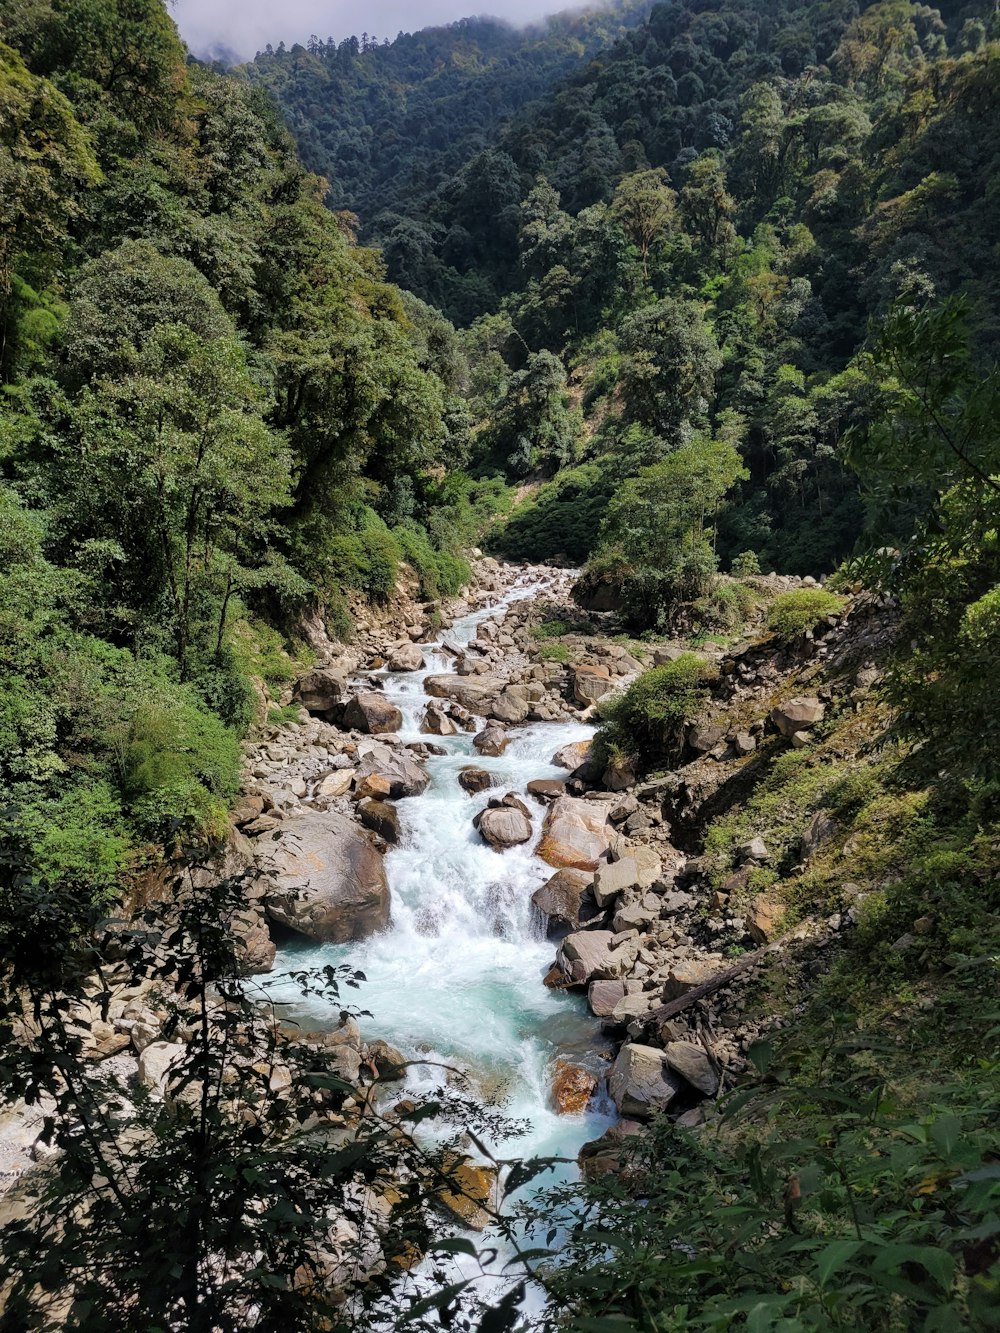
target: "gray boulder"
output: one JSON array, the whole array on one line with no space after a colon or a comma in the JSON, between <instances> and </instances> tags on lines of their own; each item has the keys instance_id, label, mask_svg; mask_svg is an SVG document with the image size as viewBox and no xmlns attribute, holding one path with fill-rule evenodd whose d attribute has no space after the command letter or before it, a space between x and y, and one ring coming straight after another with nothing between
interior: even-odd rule
<instances>
[{"instance_id":1,"label":"gray boulder","mask_svg":"<svg viewBox=\"0 0 1000 1333\"><path fill-rule=\"evenodd\" d=\"M608 1083L610 1093L620 1114L643 1120L651 1118L655 1112L666 1109L683 1088L684 1082L670 1067L664 1051L637 1043L629 1043L622 1047L610 1071Z\"/></svg>"},{"instance_id":2,"label":"gray boulder","mask_svg":"<svg viewBox=\"0 0 1000 1333\"><path fill-rule=\"evenodd\" d=\"M346 677L340 672L327 668L321 668L307 672L296 682L295 695L299 703L310 712L325 713L334 709L343 699L347 691Z\"/></svg>"},{"instance_id":3,"label":"gray boulder","mask_svg":"<svg viewBox=\"0 0 1000 1333\"><path fill-rule=\"evenodd\" d=\"M391 749L387 746L379 745L369 750L363 758L357 772L359 782L366 777L374 775L384 778L389 784L388 798L395 800L422 794L430 782L430 776L407 749Z\"/></svg>"},{"instance_id":4,"label":"gray boulder","mask_svg":"<svg viewBox=\"0 0 1000 1333\"><path fill-rule=\"evenodd\" d=\"M344 722L347 727L371 734L396 732L400 730L403 720L401 712L383 695L376 692L366 692L356 696L349 701L344 711Z\"/></svg>"},{"instance_id":5,"label":"gray boulder","mask_svg":"<svg viewBox=\"0 0 1000 1333\"><path fill-rule=\"evenodd\" d=\"M269 884L266 901L268 915L272 920L316 941L342 943L364 938L388 926L391 899L382 859L369 837L356 823L335 812L314 812L282 825L272 840L259 844L258 863Z\"/></svg>"}]
</instances>

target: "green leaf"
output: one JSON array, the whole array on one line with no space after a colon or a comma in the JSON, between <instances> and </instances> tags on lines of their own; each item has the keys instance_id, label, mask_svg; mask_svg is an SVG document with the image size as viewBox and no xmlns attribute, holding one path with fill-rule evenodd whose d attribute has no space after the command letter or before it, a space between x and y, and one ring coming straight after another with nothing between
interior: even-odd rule
<instances>
[{"instance_id":1,"label":"green leaf","mask_svg":"<svg viewBox=\"0 0 1000 1333\"><path fill-rule=\"evenodd\" d=\"M824 1284L863 1248L863 1242L855 1240L840 1240L829 1243L816 1257L816 1265L820 1281Z\"/></svg>"}]
</instances>

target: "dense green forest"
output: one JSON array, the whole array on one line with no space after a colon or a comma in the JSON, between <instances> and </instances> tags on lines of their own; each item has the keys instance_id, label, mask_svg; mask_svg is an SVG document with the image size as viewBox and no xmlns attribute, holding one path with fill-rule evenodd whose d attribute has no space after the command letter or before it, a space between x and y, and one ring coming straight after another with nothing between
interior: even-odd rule
<instances>
[{"instance_id":1,"label":"dense green forest","mask_svg":"<svg viewBox=\"0 0 1000 1333\"><path fill-rule=\"evenodd\" d=\"M741 630L760 571L832 577L832 588L791 593L764 646L784 662L853 596L868 596L898 630L860 775L835 734L823 763L789 749L712 841L721 857L768 820L786 833L828 800L880 887L849 961L815 1000L792 996L792 1054L761 1056L758 1119L717 1150L661 1123L639 1152L645 1195L624 1179L569 1201L580 1212L541 1327L603 1330L997 1328L996 982L1000 603L1000 21L994 4L778 0L629 4L564 16L523 32L483 19L407 36L279 47L230 72L191 59L162 0L6 0L0 11L0 944L0 1039L12 1051L33 1020L11 980L44 977L59 1026L75 967L123 896L193 843L218 850L229 830L244 737L268 721L282 688L313 663L300 631L307 615L346 642L358 602L386 603L405 569L427 603L461 590L477 542L503 556L584 566L578 600L607 596L632 649L677 633L700 643ZM289 1218L330 1205L330 1194L273 1170L258 1218L260 1158L229 1162L218 1124L219 1245L296 1270ZM707 701L710 667L688 654L644 674L604 712L603 743L651 772L673 763L663 736ZM822 1167L815 1236L799 1234L775 1142L791 1127ZM940 1087L933 1111L883 1100L872 1053L857 1034L899 1019L883 1058ZM289 1324L283 1283L261 1263L239 1276L278 1312L269 1327L311 1327L301 1291ZM0 1058L7 1099L37 1088L44 1058L67 1105L76 1094L49 1048L31 1070ZM148 1262L169 1223L175 1155L149 1183ZM447 1288L409 1314L414 1327L459 1327ZM87 1121L54 1181L84 1198ZM320 1184L339 1187L367 1151L394 1159L396 1139L374 1125L376 1140ZM830 1239L817 1301L790 1272ZM58 1327L104 1329L98 1272L90 1304ZM227 1289L215 1283L218 1319L181 1313L169 1327L225 1327ZM509 1301L481 1316L484 1333L525 1326ZM241 886L227 882L205 912L233 913ZM113 1257L127 1198L99 1237ZM210 954L216 936L196 915L186 925ZM318 1180L330 1164L310 1146L309 1169ZM924 945L908 937L912 921L931 921Z\"/></svg>"},{"instance_id":2,"label":"dense green forest","mask_svg":"<svg viewBox=\"0 0 1000 1333\"><path fill-rule=\"evenodd\" d=\"M881 322L894 304L966 293L979 346L987 356L996 351L998 305L994 253L997 89L996 21L991 6L810 4L657 4L647 18L511 117L493 143L453 169L450 93L438 100L422 85L419 104L426 137L399 150L385 105L399 49L292 51L261 57L247 72L274 90L309 152L318 134L328 151L336 206L354 209L384 252L391 277L469 327L475 469L544 484L514 516L497 546L511 555L581 561L594 552L605 503L624 480L681 445L696 451L712 438L736 448L744 469L719 520L717 550L723 563L752 550L766 567L819 575L853 550L864 525L863 503L836 443L873 414L875 386L857 367L869 324ZM372 193L368 164L335 156L351 118L370 115L372 127L405 161L395 172L391 210ZM351 87L327 86L322 59L353 69ZM601 568L631 554L606 527ZM449 49L461 36L444 29L421 37L427 49ZM478 41L501 60L507 37L483 30ZM330 133L315 108L329 96L339 127ZM636 618L656 621L647 594Z\"/></svg>"},{"instance_id":3,"label":"dense green forest","mask_svg":"<svg viewBox=\"0 0 1000 1333\"><path fill-rule=\"evenodd\" d=\"M255 715L250 676L275 667L278 632L309 604L323 606L334 632L348 633L345 590L386 597L405 553L430 597L457 590L468 574L460 553L497 497L497 486L473 484L458 471L468 451L468 425L453 335L439 316L386 282L382 265L323 204L325 183L303 170L275 109L259 90L191 64L161 4L63 3L6 6L2 68L4 206L0 239L0 334L4 688L0 716L3 803L18 812L14 830L48 883L88 895L110 893L179 818L217 829L237 783L237 737Z\"/></svg>"}]
</instances>

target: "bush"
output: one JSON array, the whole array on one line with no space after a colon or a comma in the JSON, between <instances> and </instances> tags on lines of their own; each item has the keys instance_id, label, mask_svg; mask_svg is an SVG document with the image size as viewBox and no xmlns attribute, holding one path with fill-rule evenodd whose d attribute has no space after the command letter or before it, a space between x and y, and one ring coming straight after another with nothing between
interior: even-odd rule
<instances>
[{"instance_id":1,"label":"bush","mask_svg":"<svg viewBox=\"0 0 1000 1333\"><path fill-rule=\"evenodd\" d=\"M540 660L556 662L565 664L569 662L570 658L570 651L567 645L559 643L553 643L542 646L538 654Z\"/></svg>"},{"instance_id":2,"label":"bush","mask_svg":"<svg viewBox=\"0 0 1000 1333\"><path fill-rule=\"evenodd\" d=\"M768 628L782 643L790 644L807 631L813 629L824 619L841 613L846 605L844 598L820 588L805 588L779 595L773 603L768 622Z\"/></svg>"},{"instance_id":3,"label":"bush","mask_svg":"<svg viewBox=\"0 0 1000 1333\"><path fill-rule=\"evenodd\" d=\"M488 547L491 551L516 559L542 561L560 556L577 563L584 562L596 546L598 531L615 486L597 463L590 463L564 471L516 509L504 525L491 534Z\"/></svg>"},{"instance_id":4,"label":"bush","mask_svg":"<svg viewBox=\"0 0 1000 1333\"><path fill-rule=\"evenodd\" d=\"M183 692L178 690L143 701L117 739L116 755L119 787L140 829L147 837L165 840L173 838L180 827L199 836L216 837L225 832L227 807L239 788L239 745L237 735Z\"/></svg>"},{"instance_id":5,"label":"bush","mask_svg":"<svg viewBox=\"0 0 1000 1333\"><path fill-rule=\"evenodd\" d=\"M740 553L732 560L731 571L734 578L744 578L761 574L760 561L755 551L748 550Z\"/></svg>"},{"instance_id":6,"label":"bush","mask_svg":"<svg viewBox=\"0 0 1000 1333\"><path fill-rule=\"evenodd\" d=\"M621 693L601 702L602 723L597 739L605 751L616 749L639 755L646 766L677 743L684 722L697 714L708 696L710 683L717 675L716 669L694 653L684 653L675 661L643 673Z\"/></svg>"}]
</instances>

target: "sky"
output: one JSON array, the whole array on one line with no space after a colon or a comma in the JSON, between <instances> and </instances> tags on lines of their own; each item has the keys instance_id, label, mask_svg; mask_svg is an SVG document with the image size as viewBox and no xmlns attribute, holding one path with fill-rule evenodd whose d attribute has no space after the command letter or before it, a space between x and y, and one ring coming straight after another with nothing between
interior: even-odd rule
<instances>
[{"instance_id":1,"label":"sky","mask_svg":"<svg viewBox=\"0 0 1000 1333\"><path fill-rule=\"evenodd\" d=\"M337 40L367 31L372 37L393 39L400 30L411 31L481 13L520 23L573 7L573 0L367 0L261 0L173 0L172 11L182 35L194 53L201 56L224 50L247 59L268 44L304 42L314 33L322 39L332 36Z\"/></svg>"}]
</instances>

